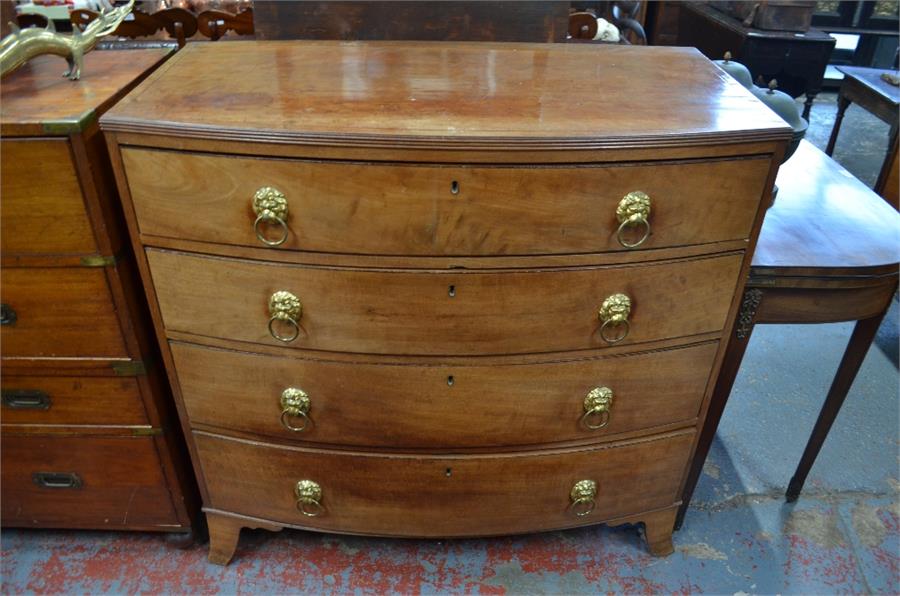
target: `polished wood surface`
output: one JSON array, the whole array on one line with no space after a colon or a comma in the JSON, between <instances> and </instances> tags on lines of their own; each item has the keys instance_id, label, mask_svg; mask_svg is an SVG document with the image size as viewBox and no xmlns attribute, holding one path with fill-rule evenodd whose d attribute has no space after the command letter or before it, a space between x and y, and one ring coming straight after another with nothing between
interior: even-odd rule
<instances>
[{"instance_id":1,"label":"polished wood surface","mask_svg":"<svg viewBox=\"0 0 900 596\"><path fill-rule=\"evenodd\" d=\"M5 140L0 143L0 188L3 216L0 220L0 241L4 255L44 253L59 254L71 253L86 254L95 252L97 248L88 214L83 201L69 143L65 140L44 138L33 140Z\"/></svg>"},{"instance_id":2,"label":"polished wood surface","mask_svg":"<svg viewBox=\"0 0 900 596\"><path fill-rule=\"evenodd\" d=\"M0 96L0 132L4 137L58 134L61 130L71 132L82 129L97 115L103 113L159 63L169 55L170 49L157 48L128 51L127 60L123 60L120 52L95 51L85 55L82 79L75 83L60 76L66 62L57 56L43 55L33 59L16 72L4 78Z\"/></svg>"},{"instance_id":3,"label":"polished wood surface","mask_svg":"<svg viewBox=\"0 0 900 596\"><path fill-rule=\"evenodd\" d=\"M498 146L506 150L703 143L787 139L789 127L740 85L692 49L614 46L601 47L567 44L518 44L386 42L346 43L320 41L297 43L259 41L234 44L190 44L102 119L105 129L209 138L318 144L459 147Z\"/></svg>"},{"instance_id":4,"label":"polished wood surface","mask_svg":"<svg viewBox=\"0 0 900 596\"><path fill-rule=\"evenodd\" d=\"M3 268L0 272L0 299L16 312L16 323L0 326L4 357L61 357L126 358L128 354L117 317L104 270L100 268Z\"/></svg>"},{"instance_id":5,"label":"polished wood surface","mask_svg":"<svg viewBox=\"0 0 900 596\"><path fill-rule=\"evenodd\" d=\"M88 437L19 436L4 428L2 439L2 474L3 498L0 507L4 526L97 528L112 529L157 529L161 526L175 526L176 515L153 439L149 437L120 438L95 436ZM77 488L50 488L38 485L33 478L34 473L76 474L82 485Z\"/></svg>"},{"instance_id":6,"label":"polished wood surface","mask_svg":"<svg viewBox=\"0 0 900 596\"><path fill-rule=\"evenodd\" d=\"M896 272L896 265L900 260L900 229L896 211L883 201L879 203L871 201L872 191L849 172L808 142L802 142L797 151L785 165L777 181L778 194L772 206L768 209L753 259L754 275L772 274L805 276L824 275L831 277L842 274L882 274Z\"/></svg>"},{"instance_id":7,"label":"polished wood surface","mask_svg":"<svg viewBox=\"0 0 900 596\"><path fill-rule=\"evenodd\" d=\"M485 255L557 253L561 254L627 250L617 239L616 207L626 194L637 189L651 196L651 236L640 248L659 248L748 238L755 217L769 164L765 157L721 161L541 168L529 167L483 167L270 160L126 148L123 152L134 206L144 235L256 247L265 246L256 238L251 200L256 190L267 185L283 191L288 202L288 238L280 248L322 252L409 255ZM626 242L637 242L645 229L641 225L625 233ZM263 230L275 239L281 233L277 225L267 230Z\"/></svg>"},{"instance_id":8,"label":"polished wood surface","mask_svg":"<svg viewBox=\"0 0 900 596\"><path fill-rule=\"evenodd\" d=\"M479 361L476 365L391 365L278 357L215 349L173 341L171 347L187 412L195 425L312 443L393 448L444 449L466 447L494 447L605 439L620 433L674 424L691 425L698 414L718 345L713 342L682 348L612 357L511 365ZM281 425L279 397L287 387L299 387L310 395L312 424L303 432L292 432ZM598 386L607 386L615 393L607 427L591 431L580 424L586 393ZM291 424L302 424L298 417Z\"/></svg>"},{"instance_id":9,"label":"polished wood surface","mask_svg":"<svg viewBox=\"0 0 900 596\"><path fill-rule=\"evenodd\" d=\"M3 375L0 385L3 393L2 421L5 428L11 425L27 425L37 430L46 426L85 425L120 426L150 426L141 398L140 386L134 377L117 378L91 377L60 377L7 374ZM28 394L34 392L44 393L49 401L46 409L38 407L23 407L15 395L23 393Z\"/></svg>"},{"instance_id":10,"label":"polished wood surface","mask_svg":"<svg viewBox=\"0 0 900 596\"><path fill-rule=\"evenodd\" d=\"M684 467L690 452L693 430L652 439L573 450L526 452L497 456L458 456L434 457L341 452L284 447L196 432L194 436L209 488L209 507L318 530L399 536L440 537L517 533L577 526L612 519L634 511L651 511L674 503ZM326 513L318 517L305 517L298 512L293 487L300 479L310 479L321 485ZM569 495L574 483L585 478L597 482L596 508L589 516L579 517L571 513Z\"/></svg>"},{"instance_id":11,"label":"polished wood surface","mask_svg":"<svg viewBox=\"0 0 900 596\"><path fill-rule=\"evenodd\" d=\"M900 214L837 163L805 140L778 174L778 197L766 215L734 333L725 338L727 349L697 446L685 483L676 525L681 526L755 325L766 323L828 323L852 320L856 325L804 452L786 493L788 501L796 500L880 325L897 292L900 257Z\"/></svg>"},{"instance_id":12,"label":"polished wood surface","mask_svg":"<svg viewBox=\"0 0 900 596\"><path fill-rule=\"evenodd\" d=\"M629 332L622 345L717 331L724 327L741 262L739 254L634 267L583 268L493 273L465 271L381 271L318 268L196 256L189 254L149 249L147 253L163 321L167 330L272 345L286 345L268 334L268 299L274 292L284 290L294 293L303 304L299 336L288 347L343 352L407 355L457 355L529 353L602 348L608 344L601 337L598 310L605 297L625 291L632 300ZM275 322L275 331L285 336L292 331L286 323ZM666 293L657 291L665 284Z\"/></svg>"}]
</instances>

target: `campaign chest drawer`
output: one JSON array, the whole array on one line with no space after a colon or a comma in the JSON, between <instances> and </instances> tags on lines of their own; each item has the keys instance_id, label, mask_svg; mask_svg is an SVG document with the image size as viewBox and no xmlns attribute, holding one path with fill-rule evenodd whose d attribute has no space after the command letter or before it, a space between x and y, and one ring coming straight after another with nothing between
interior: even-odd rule
<instances>
[{"instance_id":1,"label":"campaign chest drawer","mask_svg":"<svg viewBox=\"0 0 900 596\"><path fill-rule=\"evenodd\" d=\"M71 155L71 144L65 139L38 138L32 139L3 140L0 144L0 194L2 201L3 216L0 220L0 250L6 255L61 254L87 254L96 252L97 246Z\"/></svg>"},{"instance_id":2,"label":"campaign chest drawer","mask_svg":"<svg viewBox=\"0 0 900 596\"><path fill-rule=\"evenodd\" d=\"M396 255L516 255L586 253L624 250L650 232L639 248L662 248L749 238L769 164L765 157L644 164L583 164L576 166L499 166L368 163L286 160L123 148L122 154L141 234L214 243L257 247L276 242L281 249L337 253ZM617 209L624 197L635 190L648 195L651 207L645 221L625 226L620 239ZM279 203L266 217L254 208L253 198L261 188L272 188L267 201L277 195Z\"/></svg>"},{"instance_id":3,"label":"campaign chest drawer","mask_svg":"<svg viewBox=\"0 0 900 596\"><path fill-rule=\"evenodd\" d=\"M66 527L140 529L159 529L166 526L179 527L179 523L152 437L71 437L67 436L15 435L5 428L2 438L2 517L4 526Z\"/></svg>"},{"instance_id":4,"label":"campaign chest drawer","mask_svg":"<svg viewBox=\"0 0 900 596\"><path fill-rule=\"evenodd\" d=\"M600 358L585 358L523 364L505 364L471 359L468 364L417 365L335 361L245 353L179 342L169 342L190 424L277 438L333 445L441 449L528 445L590 439L674 424L691 425L697 416L718 345L717 341L675 349Z\"/></svg>"},{"instance_id":5,"label":"campaign chest drawer","mask_svg":"<svg viewBox=\"0 0 900 596\"><path fill-rule=\"evenodd\" d=\"M67 376L37 376L5 373L0 381L2 388L2 421L4 425L67 425L132 426L149 424L142 400L138 381L133 377Z\"/></svg>"},{"instance_id":6,"label":"campaign chest drawer","mask_svg":"<svg viewBox=\"0 0 900 596\"><path fill-rule=\"evenodd\" d=\"M622 345L718 331L725 323L743 257L739 254L631 266L514 270L502 272L466 271L397 271L315 267L200 256L148 248L147 256L163 321L167 330L241 341L327 351L405 355L477 355L545 352L601 348L618 339ZM608 325L597 314L606 299L618 294L626 294L631 305L626 324ZM289 292L297 308L284 319L277 318L282 311L269 306L277 292Z\"/></svg>"},{"instance_id":7,"label":"campaign chest drawer","mask_svg":"<svg viewBox=\"0 0 900 596\"><path fill-rule=\"evenodd\" d=\"M128 356L106 274L104 268L68 267L17 267L0 269L0 298L3 304L5 318L0 330L4 357L102 357L111 358Z\"/></svg>"},{"instance_id":8,"label":"campaign chest drawer","mask_svg":"<svg viewBox=\"0 0 900 596\"><path fill-rule=\"evenodd\" d=\"M285 447L193 432L208 491L207 507L319 530L396 536L455 537L530 532L595 523L632 513L670 506L675 501L694 435L692 430L645 440L586 448L459 456L357 453ZM571 495L576 483L586 480L595 484L594 494L574 505ZM296 494L299 481L312 481L321 492L315 504ZM302 514L300 507L316 516Z\"/></svg>"}]
</instances>

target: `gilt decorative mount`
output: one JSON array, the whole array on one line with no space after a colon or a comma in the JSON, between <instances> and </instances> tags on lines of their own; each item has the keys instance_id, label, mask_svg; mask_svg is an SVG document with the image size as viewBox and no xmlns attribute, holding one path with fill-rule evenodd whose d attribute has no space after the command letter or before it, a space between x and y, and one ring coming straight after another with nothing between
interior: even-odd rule
<instances>
[{"instance_id":1,"label":"gilt decorative mount","mask_svg":"<svg viewBox=\"0 0 900 596\"><path fill-rule=\"evenodd\" d=\"M4 77L24 65L29 60L42 54L53 54L66 58L69 68L62 74L71 80L78 80L82 73L84 55L95 47L100 38L113 32L131 11L135 0L130 0L129 4L103 12L98 18L87 25L83 31L76 28L73 35L65 35L57 32L52 20L48 21L48 26L43 29L35 28L21 29L14 23L10 23L13 33L4 38L0 43L0 75Z\"/></svg>"}]
</instances>

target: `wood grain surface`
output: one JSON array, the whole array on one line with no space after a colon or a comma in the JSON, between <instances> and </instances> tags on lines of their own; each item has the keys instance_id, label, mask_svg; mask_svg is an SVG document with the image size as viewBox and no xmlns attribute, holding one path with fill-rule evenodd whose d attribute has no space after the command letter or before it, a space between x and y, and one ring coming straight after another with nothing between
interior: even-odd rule
<instances>
[{"instance_id":1,"label":"wood grain surface","mask_svg":"<svg viewBox=\"0 0 900 596\"><path fill-rule=\"evenodd\" d=\"M16 323L0 327L4 357L124 357L128 356L104 268L76 268L3 268L0 272L0 300L16 311Z\"/></svg>"},{"instance_id":2,"label":"wood grain surface","mask_svg":"<svg viewBox=\"0 0 900 596\"><path fill-rule=\"evenodd\" d=\"M699 412L718 343L712 342L684 348L604 358L592 358L521 365L502 365L482 359L469 365L423 366L408 364L391 365L278 357L216 349L179 342L170 342L182 395L191 424L241 431L286 440L349 446L446 449L465 447L500 447L592 439L601 440L616 434L676 423L691 425ZM302 432L289 431L280 424L280 394L288 387L302 388L310 396L312 424ZM607 427L591 431L578 423L585 412L583 403L588 391L599 386L609 387L615 393ZM300 425L301 419L290 419L292 425Z\"/></svg>"},{"instance_id":3,"label":"wood grain surface","mask_svg":"<svg viewBox=\"0 0 900 596\"><path fill-rule=\"evenodd\" d=\"M11 374L3 374L1 385L4 393L18 391L41 391L49 397L50 407L46 409L19 409L9 406L4 402L2 413L2 425L73 425L77 426L94 425L111 425L122 426L149 425L137 381L134 377L112 378L78 376L46 377Z\"/></svg>"},{"instance_id":4,"label":"wood grain surface","mask_svg":"<svg viewBox=\"0 0 900 596\"><path fill-rule=\"evenodd\" d=\"M0 188L3 215L0 219L0 246L4 255L41 254L86 254L95 252L97 247L73 161L70 144L66 141L43 138L30 140L5 140L0 143Z\"/></svg>"},{"instance_id":5,"label":"wood grain surface","mask_svg":"<svg viewBox=\"0 0 900 596\"><path fill-rule=\"evenodd\" d=\"M748 238L755 217L769 163L767 158L647 164L540 167L488 167L275 160L125 148L122 153L141 234L232 245L264 247L255 235L252 196L261 187L274 187L285 194L288 204L288 237L280 248L333 253L408 255L512 255L585 253L627 250L617 239L616 207L627 193L640 190L651 196L651 236L640 248L661 248ZM645 231L641 225L627 231L625 241L635 243ZM276 225L262 227L271 238L278 238L282 229Z\"/></svg>"},{"instance_id":6,"label":"wood grain surface","mask_svg":"<svg viewBox=\"0 0 900 596\"><path fill-rule=\"evenodd\" d=\"M652 439L599 447L557 451L521 452L510 455L438 457L344 453L283 447L194 432L209 491L208 507L317 529L399 536L442 537L519 533L597 523L620 516L671 506L677 499L677 493L693 439L693 430ZM321 485L326 513L318 517L305 517L297 511L293 488L300 479L310 479ZM595 511L581 518L571 513L569 494L575 482L590 478L598 484Z\"/></svg>"},{"instance_id":7,"label":"wood grain surface","mask_svg":"<svg viewBox=\"0 0 900 596\"><path fill-rule=\"evenodd\" d=\"M389 271L319 268L197 256L192 254L147 249L147 253L162 318L167 329L242 341L285 346L268 333L268 298L276 291L291 291L303 302L299 336L288 347L330 351L406 355L475 355L529 353L601 348L608 345L600 336L599 307L606 297L622 291L632 298L630 330L622 345L720 330L724 326L741 265L741 254L632 266L498 272L450 271ZM287 323L275 322L275 331L286 336L291 330Z\"/></svg>"},{"instance_id":8,"label":"wood grain surface","mask_svg":"<svg viewBox=\"0 0 900 596\"><path fill-rule=\"evenodd\" d=\"M510 150L545 147L576 149L620 146L711 143L787 139L790 128L743 87L693 49L610 45L407 42L344 43L327 41L283 42L251 41L235 44L190 44L101 119L104 129L208 138L335 145L408 146L454 148L495 146Z\"/></svg>"}]
</instances>

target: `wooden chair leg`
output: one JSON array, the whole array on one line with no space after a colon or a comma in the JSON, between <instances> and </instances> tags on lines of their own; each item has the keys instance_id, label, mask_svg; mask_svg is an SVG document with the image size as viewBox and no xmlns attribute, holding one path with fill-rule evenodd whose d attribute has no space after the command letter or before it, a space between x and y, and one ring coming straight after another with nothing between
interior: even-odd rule
<instances>
[{"instance_id":1,"label":"wooden chair leg","mask_svg":"<svg viewBox=\"0 0 900 596\"><path fill-rule=\"evenodd\" d=\"M235 552L239 540L242 524L241 520L234 518L213 513L206 513L209 535L209 550L208 559L210 563L221 565L227 565Z\"/></svg>"},{"instance_id":2,"label":"wooden chair leg","mask_svg":"<svg viewBox=\"0 0 900 596\"><path fill-rule=\"evenodd\" d=\"M650 553L654 556L661 557L668 556L674 552L672 537L675 520L678 509L674 507L669 509L657 511L646 515L643 518L645 529L645 536Z\"/></svg>"}]
</instances>

